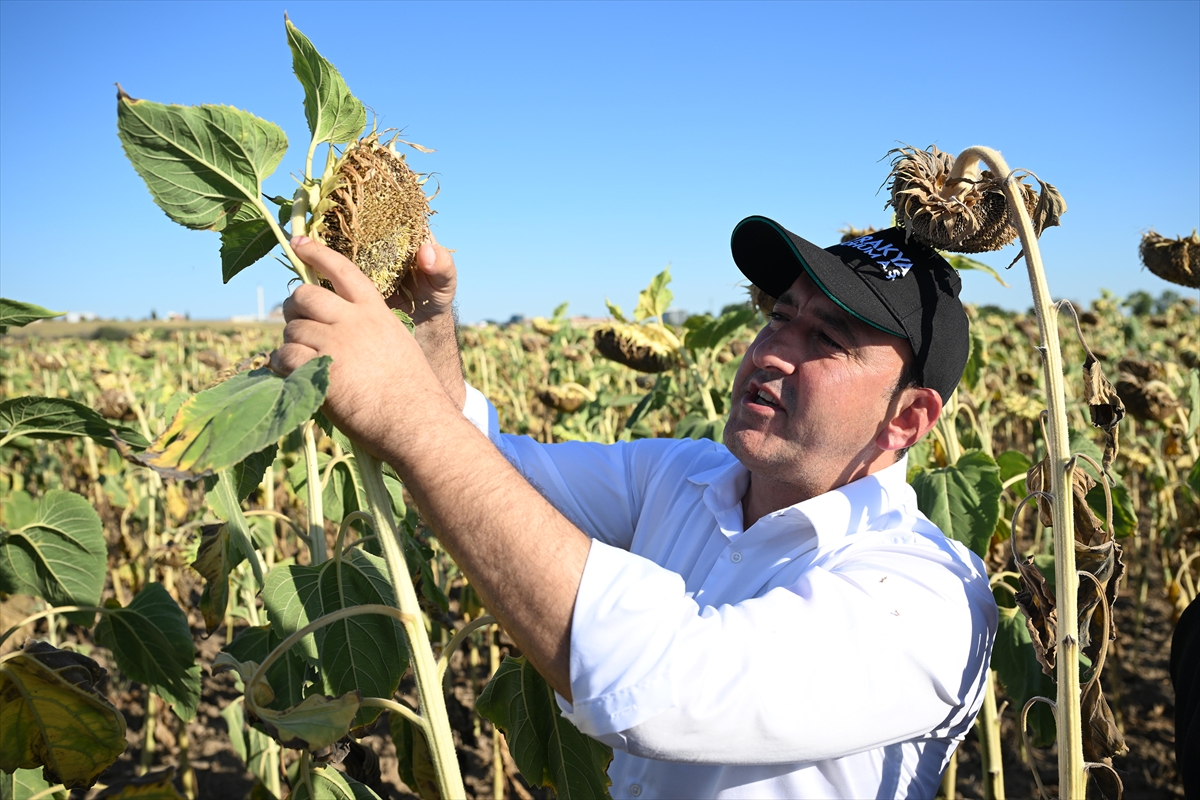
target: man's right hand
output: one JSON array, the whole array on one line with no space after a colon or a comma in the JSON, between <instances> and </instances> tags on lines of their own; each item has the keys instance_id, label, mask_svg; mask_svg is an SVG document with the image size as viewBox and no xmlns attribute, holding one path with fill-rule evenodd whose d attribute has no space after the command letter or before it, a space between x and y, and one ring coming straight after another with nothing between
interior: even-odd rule
<instances>
[{"instance_id":1,"label":"man's right hand","mask_svg":"<svg viewBox=\"0 0 1200 800\"><path fill-rule=\"evenodd\" d=\"M414 323L414 335L426 358L448 395L461 408L465 402L465 388L461 360L458 348L454 307L457 278L455 265L451 252L437 243L432 234L417 252L414 267L405 277L396 291L386 300L389 306L409 314Z\"/></svg>"}]
</instances>

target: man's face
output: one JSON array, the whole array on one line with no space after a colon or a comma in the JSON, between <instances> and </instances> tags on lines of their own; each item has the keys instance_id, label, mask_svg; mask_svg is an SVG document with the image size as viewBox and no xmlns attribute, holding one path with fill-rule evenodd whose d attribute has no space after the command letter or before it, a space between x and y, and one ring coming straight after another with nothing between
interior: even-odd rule
<instances>
[{"instance_id":1,"label":"man's face","mask_svg":"<svg viewBox=\"0 0 1200 800\"><path fill-rule=\"evenodd\" d=\"M723 436L726 446L755 476L793 485L804 498L838 487L871 471L866 468L883 454L875 443L887 420L894 414L894 391L906 358L912 358L908 341L866 325L831 301L805 273L780 297L769 320L746 353L734 379L730 417Z\"/></svg>"}]
</instances>

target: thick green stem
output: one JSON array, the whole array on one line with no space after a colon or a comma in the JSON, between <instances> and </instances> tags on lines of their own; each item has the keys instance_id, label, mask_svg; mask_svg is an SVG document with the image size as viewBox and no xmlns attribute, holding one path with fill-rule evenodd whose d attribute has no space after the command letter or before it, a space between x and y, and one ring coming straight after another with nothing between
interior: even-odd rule
<instances>
[{"instance_id":1,"label":"thick green stem","mask_svg":"<svg viewBox=\"0 0 1200 800\"><path fill-rule=\"evenodd\" d=\"M426 723L426 736L442 797L451 800L466 797L440 682L438 664L426 633L419 601L406 563L391 507L391 499L383 480L382 464L355 441L353 451L358 464L368 502L400 610L408 615L403 624L409 643L414 674L417 685L421 714Z\"/></svg>"},{"instance_id":2,"label":"thick green stem","mask_svg":"<svg viewBox=\"0 0 1200 800\"><path fill-rule=\"evenodd\" d=\"M1003 189L1020 237L1028 272L1041 337L1049 427L1047 443L1056 573L1057 645L1057 733L1060 797L1083 800L1086 791L1080 706L1078 615L1077 611L1078 577L1075 562L1075 543L1070 480L1067 470L1070 459L1062 359L1057 326L1057 311L1051 301L1035 232L1019 188L1019 181L997 151L982 147L970 147L957 157L955 171L963 161L964 171L982 160L996 176L1005 176Z\"/></svg>"},{"instance_id":3,"label":"thick green stem","mask_svg":"<svg viewBox=\"0 0 1200 800\"><path fill-rule=\"evenodd\" d=\"M322 563L327 559L322 500L322 485L318 462L315 434L315 423L310 419L303 428L304 454L306 469L306 485L308 529L311 563L315 565Z\"/></svg>"}]
</instances>

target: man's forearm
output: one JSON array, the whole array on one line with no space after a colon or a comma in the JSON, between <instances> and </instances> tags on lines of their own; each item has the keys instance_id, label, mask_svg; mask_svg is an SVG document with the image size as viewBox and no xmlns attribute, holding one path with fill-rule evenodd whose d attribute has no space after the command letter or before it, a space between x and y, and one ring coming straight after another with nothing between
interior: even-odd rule
<instances>
[{"instance_id":1,"label":"man's forearm","mask_svg":"<svg viewBox=\"0 0 1200 800\"><path fill-rule=\"evenodd\" d=\"M429 319L418 323L414 328L414 335L425 357L442 386L453 402L461 409L465 402L465 389L462 363L457 341L455 312L448 310Z\"/></svg>"}]
</instances>

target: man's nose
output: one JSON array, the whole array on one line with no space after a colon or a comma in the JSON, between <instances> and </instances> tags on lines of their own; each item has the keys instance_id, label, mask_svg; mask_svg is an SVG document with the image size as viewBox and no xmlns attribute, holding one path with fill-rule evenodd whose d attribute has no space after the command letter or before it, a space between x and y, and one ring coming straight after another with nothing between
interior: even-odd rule
<instances>
[{"instance_id":1,"label":"man's nose","mask_svg":"<svg viewBox=\"0 0 1200 800\"><path fill-rule=\"evenodd\" d=\"M775 330L766 330L754 344L749 352L753 365L759 369L789 374L794 370L795 365L789 351L787 325Z\"/></svg>"}]
</instances>

